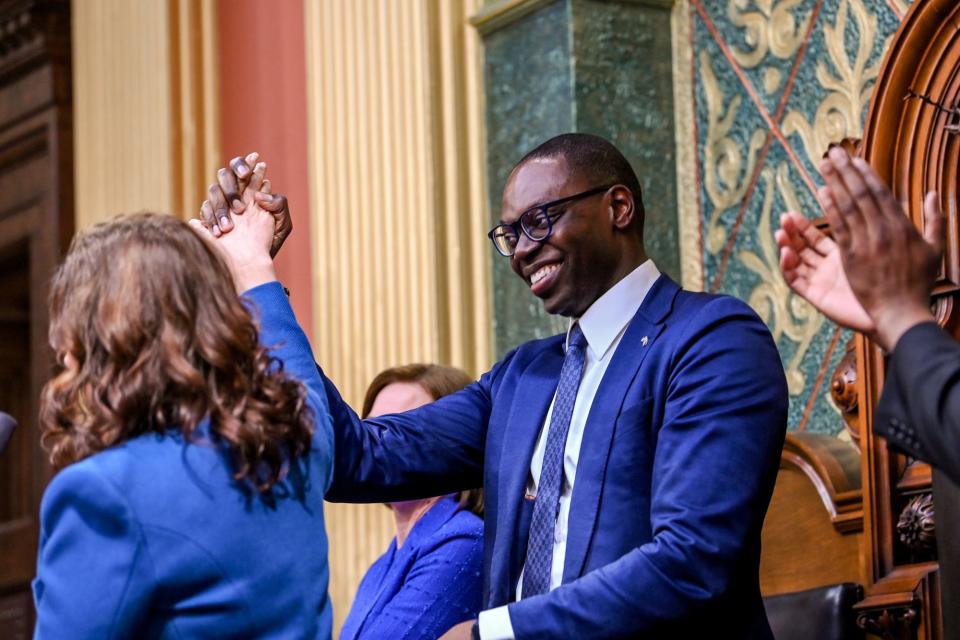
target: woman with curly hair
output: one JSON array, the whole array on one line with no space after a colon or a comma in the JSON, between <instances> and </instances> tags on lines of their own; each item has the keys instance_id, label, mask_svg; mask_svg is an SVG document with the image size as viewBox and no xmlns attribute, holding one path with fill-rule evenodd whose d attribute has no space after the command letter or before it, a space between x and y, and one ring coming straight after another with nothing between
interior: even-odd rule
<instances>
[{"instance_id":1,"label":"woman with curly hair","mask_svg":"<svg viewBox=\"0 0 960 640\"><path fill-rule=\"evenodd\" d=\"M318 376L310 348L274 273L269 253L274 218L254 205L236 217L232 235L211 243L175 217L147 213L121 217L77 237L52 283L50 340L57 357L56 373L43 392L41 414L43 441L58 472L46 490L41 507L41 542L34 591L37 614L36 638L133 638L270 637L329 638L331 626L323 497L331 480L333 442L327 402L302 383ZM217 245L234 241L247 252L221 252Z\"/></svg>"}]
</instances>

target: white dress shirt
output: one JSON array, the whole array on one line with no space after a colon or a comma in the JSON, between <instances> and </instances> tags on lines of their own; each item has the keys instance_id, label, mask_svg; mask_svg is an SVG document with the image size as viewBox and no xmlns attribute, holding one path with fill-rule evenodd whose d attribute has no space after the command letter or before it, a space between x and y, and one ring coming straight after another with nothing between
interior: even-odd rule
<instances>
[{"instance_id":1,"label":"white dress shirt","mask_svg":"<svg viewBox=\"0 0 960 640\"><path fill-rule=\"evenodd\" d=\"M571 319L570 328L577 321L587 341L585 364L572 414L564 451L563 482L559 500L559 513L554 537L550 589L561 585L565 558L570 504L585 425L596 391L628 325L660 273L652 260L648 260L618 282L594 302L579 319ZM482 640L514 640L514 634L507 606L481 612L479 616L479 629ZM528 495L536 496L553 408L552 399L531 460L526 491ZM516 599L520 601L523 578L522 572L516 590Z\"/></svg>"}]
</instances>

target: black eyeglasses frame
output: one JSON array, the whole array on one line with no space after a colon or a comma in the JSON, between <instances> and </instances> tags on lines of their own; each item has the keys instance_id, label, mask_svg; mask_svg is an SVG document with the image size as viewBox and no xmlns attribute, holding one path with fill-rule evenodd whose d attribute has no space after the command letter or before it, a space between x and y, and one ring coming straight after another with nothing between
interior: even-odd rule
<instances>
[{"instance_id":1,"label":"black eyeglasses frame","mask_svg":"<svg viewBox=\"0 0 960 640\"><path fill-rule=\"evenodd\" d=\"M498 253L505 257L511 257L515 254L516 244L510 253L506 253L500 247L497 241L497 232L509 230L516 236L518 243L521 233L533 242L544 242L552 235L554 222L567 211L567 209L551 214L549 209L581 199L606 192L616 184L594 188L569 196L531 207L522 213L514 223L501 223L492 228L487 234ZM540 237L529 229L529 224L524 224L525 220L529 223L531 218L527 217L541 212L546 223L546 232Z\"/></svg>"}]
</instances>

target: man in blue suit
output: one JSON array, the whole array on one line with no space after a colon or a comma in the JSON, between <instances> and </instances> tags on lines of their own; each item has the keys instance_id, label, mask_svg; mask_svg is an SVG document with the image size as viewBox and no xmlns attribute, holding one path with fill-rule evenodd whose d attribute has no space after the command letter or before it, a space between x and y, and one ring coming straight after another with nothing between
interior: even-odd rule
<instances>
[{"instance_id":1,"label":"man in blue suit","mask_svg":"<svg viewBox=\"0 0 960 640\"><path fill-rule=\"evenodd\" d=\"M566 134L547 141L519 162L505 185L500 224L489 233L496 247L550 312L571 318L567 334L528 342L514 349L470 387L417 410L361 421L324 377L336 437L334 481L326 497L333 501L374 502L405 500L481 486L486 491L484 612L447 632L445 638L691 638L709 635L736 638L772 638L761 599L758 578L761 526L774 485L786 424L787 392L780 358L767 328L747 305L731 297L685 292L646 257L643 240L644 213L639 183L629 163L612 144L593 135Z\"/></svg>"}]
</instances>

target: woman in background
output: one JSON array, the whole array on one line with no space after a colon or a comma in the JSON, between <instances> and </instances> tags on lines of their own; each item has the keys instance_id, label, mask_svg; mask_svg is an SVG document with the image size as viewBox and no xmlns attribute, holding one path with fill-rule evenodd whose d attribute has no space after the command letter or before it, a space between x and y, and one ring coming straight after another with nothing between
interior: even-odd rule
<instances>
[{"instance_id":1,"label":"woman in background","mask_svg":"<svg viewBox=\"0 0 960 640\"><path fill-rule=\"evenodd\" d=\"M362 581L340 635L341 640L410 639L434 640L456 624L477 616L481 606L483 548L482 491L475 490L452 495L388 504L395 517L396 535L386 552L369 569ZM460 369L435 365L414 364L385 370L375 377L366 393L362 413L364 418L406 411L424 405L463 388L473 381Z\"/></svg>"},{"instance_id":2,"label":"woman in background","mask_svg":"<svg viewBox=\"0 0 960 640\"><path fill-rule=\"evenodd\" d=\"M77 237L52 284L50 342L57 356L57 372L43 392L41 411L43 441L58 472L45 491L41 507L41 538L34 592L37 615L36 638L330 638L331 620L323 497L331 481L333 440L327 402L300 383L318 375L308 343L274 274L268 248L275 229L272 216L252 204L252 196L229 238L202 238L181 221L167 215L141 214L118 218ZM249 308L258 307L259 332ZM245 305L236 291L246 291Z\"/></svg>"}]
</instances>

